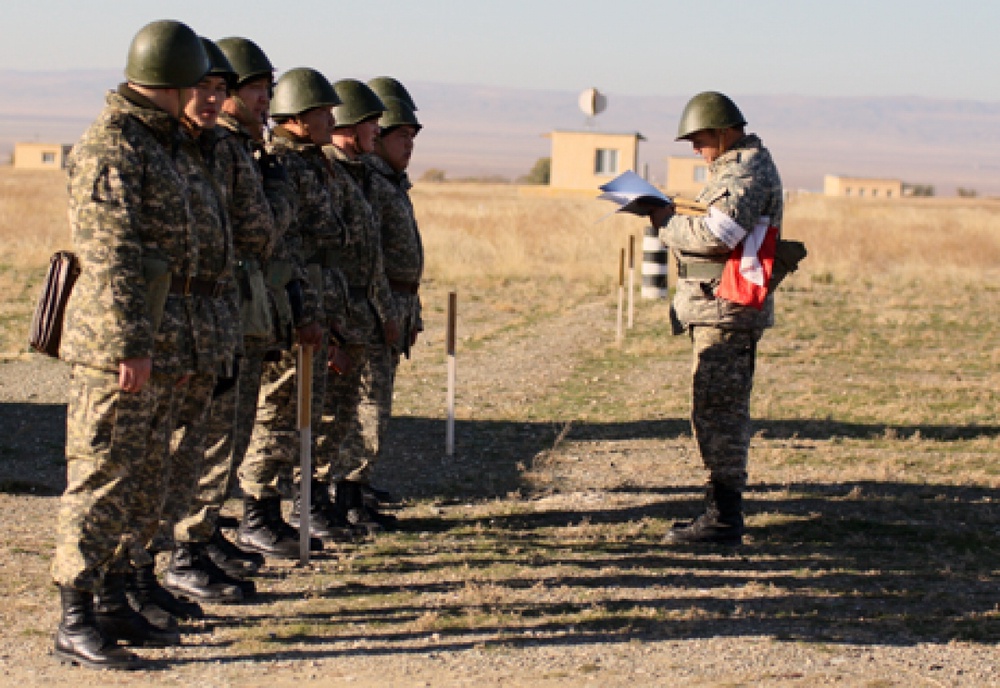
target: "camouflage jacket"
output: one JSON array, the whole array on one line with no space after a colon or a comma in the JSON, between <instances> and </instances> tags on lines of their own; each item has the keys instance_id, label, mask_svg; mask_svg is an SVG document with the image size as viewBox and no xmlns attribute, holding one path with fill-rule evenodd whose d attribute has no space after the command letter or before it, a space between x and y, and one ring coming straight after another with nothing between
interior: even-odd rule
<instances>
[{"instance_id":1,"label":"camouflage jacket","mask_svg":"<svg viewBox=\"0 0 1000 688\"><path fill-rule=\"evenodd\" d=\"M214 159L214 171L219 184L225 189L228 199L227 209L233 228L233 238L237 261L237 279L240 284L241 306L245 336L252 336L259 347L288 339L292 317L284 284L294 279L306 281L305 269L290 259L285 242L285 234L297 211L297 195L289 180L264 178L259 161L266 153L263 146L237 118L224 112L220 116ZM253 281L256 277L264 280L265 293L256 295ZM260 316L257 307L271 312ZM255 278L254 270L260 270Z\"/></svg>"},{"instance_id":2,"label":"camouflage jacket","mask_svg":"<svg viewBox=\"0 0 1000 688\"><path fill-rule=\"evenodd\" d=\"M284 242L289 256L296 266L310 275L307 301L315 311L314 317L330 328L342 332L346 326L346 281L331 258L344 242L345 229L337 213L331 191L331 169L319 146L301 139L279 125L274 131L268 150L285 168L296 194L297 212L286 233Z\"/></svg>"},{"instance_id":3,"label":"camouflage jacket","mask_svg":"<svg viewBox=\"0 0 1000 688\"><path fill-rule=\"evenodd\" d=\"M65 361L115 371L123 359L154 357L154 335L149 290L143 265L145 259L160 260L173 275L189 275L194 270L190 247L195 238L195 221L188 198L186 175L178 169L176 158L182 139L178 120L123 85L107 96L105 108L72 150L68 160L69 215L74 249L81 263L81 273L67 307L61 353ZM188 319L180 324L190 340L192 324ZM189 360L194 352L185 351Z\"/></svg>"},{"instance_id":4,"label":"camouflage jacket","mask_svg":"<svg viewBox=\"0 0 1000 688\"><path fill-rule=\"evenodd\" d=\"M170 293L166 303L163 325L157 334L157 351L154 357L154 367L173 372L182 370L201 373L217 373L227 376L232 374L233 357L241 345L239 321L239 305L234 272L235 262L232 233L226 209L228 202L226 191L217 183L213 170L215 163L213 153L216 147L216 131L208 130L195 137L184 135L176 157L178 169L187 179L188 202L194 220L188 248L188 270L184 274L205 282L218 284L218 295L180 294ZM187 322L192 323L190 339L183 324Z\"/></svg>"},{"instance_id":5,"label":"camouflage jacket","mask_svg":"<svg viewBox=\"0 0 1000 688\"><path fill-rule=\"evenodd\" d=\"M743 137L709 166L710 181L696 199L723 213L719 217L731 220L728 232L719 230L718 224L704 218L674 215L660 231L660 240L670 248L676 262L684 264L711 263L724 264L734 248L762 217L770 217L770 224L781 229L783 206L782 184L777 169L769 153L757 136L750 134ZM671 314L678 334L691 325L709 325L735 329L758 329L772 326L774 321L773 294L767 297L763 310L738 305L714 295L720 280L695 277L678 281Z\"/></svg>"},{"instance_id":6,"label":"camouflage jacket","mask_svg":"<svg viewBox=\"0 0 1000 688\"><path fill-rule=\"evenodd\" d=\"M327 145L322 148L335 173L331 176L334 202L346 227L346 239L339 248L337 262L347 281L350 291L349 325L352 335L367 340L374 328L385 322L398 319L385 272L378 218L372 205L372 178L369 170L363 161L349 159L341 149L333 145Z\"/></svg>"},{"instance_id":7,"label":"camouflage jacket","mask_svg":"<svg viewBox=\"0 0 1000 688\"><path fill-rule=\"evenodd\" d=\"M376 154L367 154L361 157L370 171L372 194L372 204L380 224L382 249L385 273L392 290L397 314L403 320L401 324L407 336L412 329L422 330L420 297L414 291L421 281L424 267L424 252L413 206L408 192L412 186L405 172L398 173L384 160Z\"/></svg>"}]
</instances>

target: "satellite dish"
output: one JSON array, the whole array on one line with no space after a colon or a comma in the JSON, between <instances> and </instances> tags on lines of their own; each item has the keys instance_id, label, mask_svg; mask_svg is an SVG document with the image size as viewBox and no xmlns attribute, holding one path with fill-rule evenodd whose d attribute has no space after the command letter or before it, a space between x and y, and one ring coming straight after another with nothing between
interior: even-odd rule
<instances>
[{"instance_id":1,"label":"satellite dish","mask_svg":"<svg viewBox=\"0 0 1000 688\"><path fill-rule=\"evenodd\" d=\"M583 113L589 117L593 117L606 109L607 103L607 97L603 94L599 92L597 88L590 88L581 93L578 100L579 106Z\"/></svg>"}]
</instances>

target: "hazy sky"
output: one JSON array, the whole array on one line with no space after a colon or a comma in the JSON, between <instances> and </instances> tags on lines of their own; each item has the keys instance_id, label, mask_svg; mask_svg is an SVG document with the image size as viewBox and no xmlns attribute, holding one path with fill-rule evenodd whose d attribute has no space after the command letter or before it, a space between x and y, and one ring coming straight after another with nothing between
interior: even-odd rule
<instances>
[{"instance_id":1,"label":"hazy sky","mask_svg":"<svg viewBox=\"0 0 1000 688\"><path fill-rule=\"evenodd\" d=\"M906 95L1000 101L1000 81L994 72L1000 63L1000 3L996 0L841 0L835 2L803 0L373 0L352 3L341 0L298 0L286 2L160 0L28 0L5 2L0 27L0 70L121 69L132 34L149 20L178 18L212 39L238 34L257 40L280 70L303 65L318 67L333 79L391 74L399 79L575 90L595 86L608 93L682 95L713 88L734 94L802 94L828 96Z\"/></svg>"}]
</instances>

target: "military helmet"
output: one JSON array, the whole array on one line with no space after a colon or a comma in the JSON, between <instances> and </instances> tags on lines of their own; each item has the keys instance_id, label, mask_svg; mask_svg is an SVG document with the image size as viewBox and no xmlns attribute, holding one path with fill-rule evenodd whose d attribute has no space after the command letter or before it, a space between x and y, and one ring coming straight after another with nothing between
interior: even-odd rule
<instances>
[{"instance_id":1,"label":"military helmet","mask_svg":"<svg viewBox=\"0 0 1000 688\"><path fill-rule=\"evenodd\" d=\"M209 39L202 37L201 39L202 43L210 62L209 76L216 76L224 78L229 89L235 88L237 80L237 74L226 56L217 45L217 44Z\"/></svg>"},{"instance_id":2,"label":"military helmet","mask_svg":"<svg viewBox=\"0 0 1000 688\"><path fill-rule=\"evenodd\" d=\"M418 132L422 127L413 110L406 101L392 97L383 97L382 99L386 108L378 122L383 134L395 127L409 125L414 127Z\"/></svg>"},{"instance_id":3,"label":"military helmet","mask_svg":"<svg viewBox=\"0 0 1000 688\"><path fill-rule=\"evenodd\" d=\"M127 81L142 86L153 88L187 88L196 85L209 71L211 64L201 41L195 32L185 24L172 20L159 20L146 25L135 35L130 45L125 71Z\"/></svg>"},{"instance_id":4,"label":"military helmet","mask_svg":"<svg viewBox=\"0 0 1000 688\"><path fill-rule=\"evenodd\" d=\"M290 70L282 75L275 86L271 107L271 114L275 117L293 117L316 107L331 107L339 105L341 101L328 79L315 69L301 67Z\"/></svg>"},{"instance_id":5,"label":"military helmet","mask_svg":"<svg viewBox=\"0 0 1000 688\"><path fill-rule=\"evenodd\" d=\"M263 77L273 78L274 67L260 47L249 39L238 37L227 37L216 42L221 51L225 54L237 75L237 87L244 85L248 81Z\"/></svg>"},{"instance_id":6,"label":"military helmet","mask_svg":"<svg viewBox=\"0 0 1000 688\"><path fill-rule=\"evenodd\" d=\"M334 110L334 115L337 127L352 126L368 119L380 117L386 108L379 96L366 84L356 79L342 79L334 84L334 88L341 102Z\"/></svg>"},{"instance_id":7,"label":"military helmet","mask_svg":"<svg viewBox=\"0 0 1000 688\"><path fill-rule=\"evenodd\" d=\"M381 76L369 80L367 84L384 102L386 98L395 98L403 102L414 112L419 110L411 96L403 84L393 77Z\"/></svg>"},{"instance_id":8,"label":"military helmet","mask_svg":"<svg viewBox=\"0 0 1000 688\"><path fill-rule=\"evenodd\" d=\"M721 93L715 92L702 92L692 98L686 105L680 118L676 140L682 140L699 131L706 130L716 130L745 125L746 121L736 104L728 97Z\"/></svg>"}]
</instances>

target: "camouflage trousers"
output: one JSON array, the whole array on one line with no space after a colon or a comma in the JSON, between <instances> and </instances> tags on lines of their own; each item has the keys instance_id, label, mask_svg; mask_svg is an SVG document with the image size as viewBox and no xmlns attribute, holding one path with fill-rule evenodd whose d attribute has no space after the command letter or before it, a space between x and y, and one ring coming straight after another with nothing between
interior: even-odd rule
<instances>
[{"instance_id":1,"label":"camouflage trousers","mask_svg":"<svg viewBox=\"0 0 1000 688\"><path fill-rule=\"evenodd\" d=\"M281 475L289 475L300 462L299 455L300 440L297 424L297 353L285 351L278 362L264 362L256 413L256 424L247 454L239 470L240 487L244 493L257 499L280 495L276 482ZM319 427L323 402L327 389L327 347L325 342L313 355L311 428ZM313 456L317 453L314 445Z\"/></svg>"},{"instance_id":2,"label":"camouflage trousers","mask_svg":"<svg viewBox=\"0 0 1000 688\"><path fill-rule=\"evenodd\" d=\"M125 566L129 552L141 543L145 543L155 534L163 498L164 463L169 455L169 444L176 379L155 373L139 393L122 392L118 383L118 374L74 365L68 392L66 461L67 465L67 485L59 503L55 554L51 569L54 581L61 586L94 593L105 570Z\"/></svg>"},{"instance_id":3,"label":"camouflage trousers","mask_svg":"<svg viewBox=\"0 0 1000 688\"><path fill-rule=\"evenodd\" d=\"M757 343L763 334L763 330L731 330L708 326L691 326L690 333L693 349L692 390L692 427L702 460L711 480L741 491L746 485L749 448L752 432L749 406L753 381Z\"/></svg>"},{"instance_id":4,"label":"camouflage trousers","mask_svg":"<svg viewBox=\"0 0 1000 688\"><path fill-rule=\"evenodd\" d=\"M178 523L189 513L204 463L207 423L215 407L213 393L217 383L217 376L209 374L194 374L175 391L173 415L176 421L171 439L169 460L164 462L164 497L159 516L159 527L156 534L144 548L155 552L170 551L175 547ZM142 557L142 552L132 551L131 556L133 563L138 565Z\"/></svg>"},{"instance_id":5,"label":"camouflage trousers","mask_svg":"<svg viewBox=\"0 0 1000 688\"><path fill-rule=\"evenodd\" d=\"M266 347L248 342L245 346L245 354L240 360L237 378L232 385L221 389L217 386L205 424L202 468L188 511L177 523L173 530L174 539L179 542L207 542L216 529L219 513L233 489L237 472L247 452L254 427Z\"/></svg>"},{"instance_id":6,"label":"camouflage trousers","mask_svg":"<svg viewBox=\"0 0 1000 688\"><path fill-rule=\"evenodd\" d=\"M391 415L394 380L400 355L385 343L380 330L376 329L367 343L348 345L345 349L353 364L347 375L331 374L323 417L318 436L318 472L328 480L345 478L367 483L372 466L380 455Z\"/></svg>"}]
</instances>

